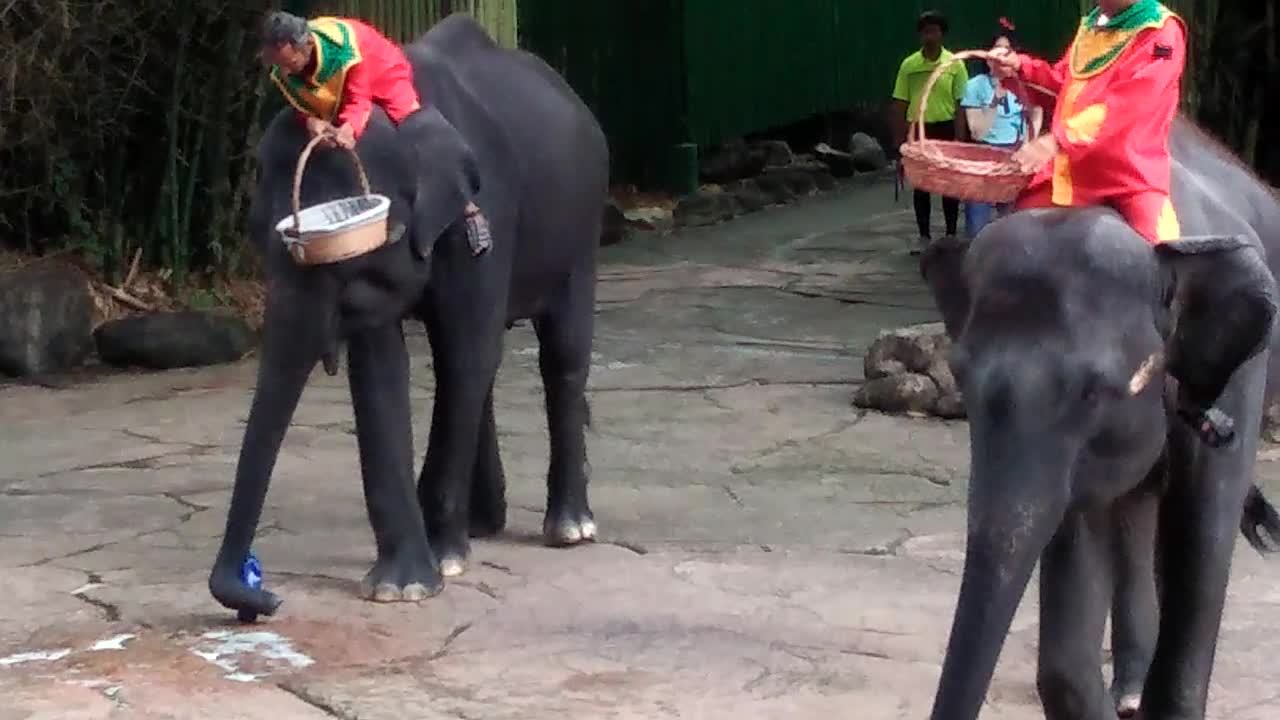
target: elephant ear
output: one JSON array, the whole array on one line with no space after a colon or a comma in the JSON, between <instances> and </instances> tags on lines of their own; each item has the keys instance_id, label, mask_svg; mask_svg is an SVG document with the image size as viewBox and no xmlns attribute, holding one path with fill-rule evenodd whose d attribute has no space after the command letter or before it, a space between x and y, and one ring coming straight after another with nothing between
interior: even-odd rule
<instances>
[{"instance_id":1,"label":"elephant ear","mask_svg":"<svg viewBox=\"0 0 1280 720\"><path fill-rule=\"evenodd\" d=\"M453 225L462 220L465 207L480 191L481 181L479 169L474 153L459 131L433 107L416 113L405 121L400 130L405 142L411 144L412 152L405 154L415 162L411 172L413 205L411 218L412 230L412 245L419 258L427 257L440 237Z\"/></svg>"},{"instance_id":2,"label":"elephant ear","mask_svg":"<svg viewBox=\"0 0 1280 720\"><path fill-rule=\"evenodd\" d=\"M306 139L291 109L286 109L279 111L264 131L256 149L256 191L250 194L250 202L248 212L248 226L251 243L264 258L268 255L271 241L276 240L274 225L288 210L288 189L282 189L279 194L271 192L272 188L291 188L298 156Z\"/></svg>"}]
</instances>

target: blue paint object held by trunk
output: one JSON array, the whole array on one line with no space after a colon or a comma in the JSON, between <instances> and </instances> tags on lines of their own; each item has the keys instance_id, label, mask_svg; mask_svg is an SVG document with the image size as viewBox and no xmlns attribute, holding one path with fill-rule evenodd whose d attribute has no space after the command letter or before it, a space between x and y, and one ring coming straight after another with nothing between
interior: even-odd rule
<instances>
[{"instance_id":1,"label":"blue paint object held by trunk","mask_svg":"<svg viewBox=\"0 0 1280 720\"><path fill-rule=\"evenodd\" d=\"M250 550L240 569L240 580L251 589L258 589L262 587L262 568L260 562L254 553ZM242 622L255 622L259 614L247 610L239 610L236 617Z\"/></svg>"}]
</instances>

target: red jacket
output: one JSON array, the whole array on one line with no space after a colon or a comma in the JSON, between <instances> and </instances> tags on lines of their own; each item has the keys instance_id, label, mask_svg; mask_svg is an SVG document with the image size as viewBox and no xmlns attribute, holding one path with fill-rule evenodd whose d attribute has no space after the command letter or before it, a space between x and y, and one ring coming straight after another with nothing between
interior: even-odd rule
<instances>
[{"instance_id":1,"label":"red jacket","mask_svg":"<svg viewBox=\"0 0 1280 720\"><path fill-rule=\"evenodd\" d=\"M1169 193L1171 166L1168 138L1180 97L1180 82L1186 55L1186 30L1180 17L1162 8L1161 18L1136 31L1123 49L1116 54L1117 38L1123 39L1127 31L1090 32L1084 26L1063 57L1055 65L1027 55L1021 55L1021 78L1058 94L1051 130L1061 149L1057 158L1037 174L1026 192L1044 191L1043 183L1052 183L1053 204L1063 206L1091 205L1110 198L1145 192Z\"/></svg>"},{"instance_id":2,"label":"red jacket","mask_svg":"<svg viewBox=\"0 0 1280 720\"><path fill-rule=\"evenodd\" d=\"M277 68L271 76L296 111L301 122L308 117L319 117L339 126L350 124L357 139L364 131L374 104L381 105L396 125L420 107L419 96L413 84L413 69L401 48L367 23L351 18L320 17L309 22L317 55L316 60L301 76L284 76Z\"/></svg>"}]
</instances>

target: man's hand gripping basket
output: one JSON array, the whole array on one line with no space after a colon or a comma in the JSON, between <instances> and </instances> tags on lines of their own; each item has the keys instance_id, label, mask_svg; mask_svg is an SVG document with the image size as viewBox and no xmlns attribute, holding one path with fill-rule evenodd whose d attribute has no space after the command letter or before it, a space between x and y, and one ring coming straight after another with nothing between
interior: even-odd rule
<instances>
[{"instance_id":1,"label":"man's hand gripping basket","mask_svg":"<svg viewBox=\"0 0 1280 720\"><path fill-rule=\"evenodd\" d=\"M275 227L296 263L303 265L318 265L338 262L369 253L386 243L390 199L384 195L371 193L368 180L358 155L352 150L348 152L357 170L363 194L339 199L300 209L300 187L306 164L313 149L325 136L317 136L306 145L299 157L292 189L292 214L279 221Z\"/></svg>"},{"instance_id":2,"label":"man's hand gripping basket","mask_svg":"<svg viewBox=\"0 0 1280 720\"><path fill-rule=\"evenodd\" d=\"M956 52L949 61L938 65L926 82L919 105L919 111L908 140L900 149L904 173L915 188L942 196L977 202L1004 203L1013 201L1030 182L1034 174L1026 174L1012 158L1014 150L969 142L928 140L925 136L925 102L937 81L950 65L971 58L989 59L992 53L982 50Z\"/></svg>"}]
</instances>

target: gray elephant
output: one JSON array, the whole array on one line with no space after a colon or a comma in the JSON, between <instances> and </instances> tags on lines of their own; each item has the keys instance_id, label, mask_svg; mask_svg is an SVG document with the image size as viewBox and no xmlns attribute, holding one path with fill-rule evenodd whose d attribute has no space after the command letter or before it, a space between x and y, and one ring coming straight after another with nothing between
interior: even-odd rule
<instances>
[{"instance_id":1,"label":"gray elephant","mask_svg":"<svg viewBox=\"0 0 1280 720\"><path fill-rule=\"evenodd\" d=\"M1225 149L1182 117L1172 129L1173 199L1185 231L1221 240L1192 245L1189 254L1157 254L1109 208L1022 210L989 225L969 244L934 245L922 255L921 268L955 343L952 360L970 417L971 470L965 568L931 720L977 719L1014 613L1039 560L1041 609L1037 687L1049 720L1112 718L1140 710L1147 720L1203 719L1237 528L1260 550L1280 538L1280 519L1252 482L1262 409L1280 390L1280 353L1275 353L1275 279L1280 263L1280 200ZM1215 401L1240 431L1218 448L1180 415L1177 364L1183 377L1213 375L1205 365L1233 367ZM1109 694L1098 662L1108 612L1112 617L1115 682ZM1251 348L1223 329L1236 322L1250 322L1257 331ZM1207 340L1194 357L1178 353L1189 327ZM1234 307L1205 306L1208 295L1246 300ZM1230 266L1232 272L1214 275L1205 260Z\"/></svg>"},{"instance_id":2,"label":"gray elephant","mask_svg":"<svg viewBox=\"0 0 1280 720\"><path fill-rule=\"evenodd\" d=\"M592 343L597 251L608 180L608 149L603 132L590 111L553 69L529 53L501 48L468 16L454 14L405 48L424 107L395 128L379 109L356 147L373 190L391 198L388 243L368 254L330 265L295 265L272 227L289 212L292 177L307 135L287 110L273 120L259 144L260 177L251 207L250 232L265 261L268 291L260 364L222 543L209 579L210 592L221 604L244 615L273 614L281 601L273 593L244 584L239 574L254 538L274 464L307 379L320 359L345 340L365 499L378 553L362 587L367 597L378 601L419 600L439 592L445 577L464 571L471 537L495 534L505 526L505 487L494 417L493 384L501 360L503 332L519 319L531 318L537 336L550 442L544 534L548 543L562 547L593 539L597 528L588 502L584 427L589 421L585 395ZM408 358L402 327L405 317L424 321L433 355L435 398L426 456L415 494ZM308 163L301 190L303 207L352 194L358 183L350 156L338 149L317 149ZM468 200L482 208L490 223L492 250L474 257L465 234L463 212Z\"/></svg>"}]
</instances>

